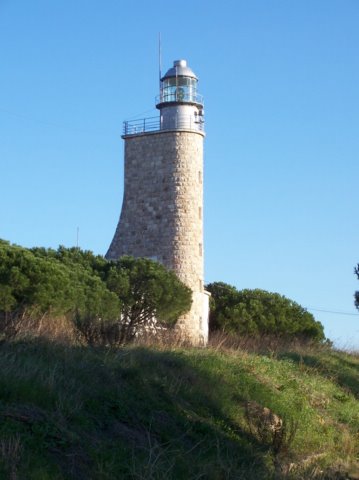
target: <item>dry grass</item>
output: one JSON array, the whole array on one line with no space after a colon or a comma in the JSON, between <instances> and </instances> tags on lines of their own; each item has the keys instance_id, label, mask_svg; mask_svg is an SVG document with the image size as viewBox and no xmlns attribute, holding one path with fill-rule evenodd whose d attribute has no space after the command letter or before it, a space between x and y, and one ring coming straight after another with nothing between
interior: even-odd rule
<instances>
[{"instance_id":1,"label":"dry grass","mask_svg":"<svg viewBox=\"0 0 359 480\"><path fill-rule=\"evenodd\" d=\"M8 480L17 480L18 478L17 472L19 463L21 458L22 449L20 435L14 435L7 438L0 439L0 457L5 466L5 470L8 476Z\"/></svg>"},{"instance_id":2,"label":"dry grass","mask_svg":"<svg viewBox=\"0 0 359 480\"><path fill-rule=\"evenodd\" d=\"M262 354L277 355L287 351L304 353L314 351L323 351L332 349L329 345L315 342L301 338L290 338L268 335L253 336L249 335L229 335L223 332L215 332L210 334L207 347L215 351L258 353ZM16 327L16 337L41 337L51 341L73 345L83 344L83 339L76 330L71 318L64 315L60 316L45 315L40 318L24 316ZM155 331L141 332L134 341L134 345L146 347L153 347L166 349L194 347L188 338L183 337L183 333L175 329L160 328ZM347 352L358 359L359 352L349 351ZM202 348L203 345L196 345Z\"/></svg>"},{"instance_id":3,"label":"dry grass","mask_svg":"<svg viewBox=\"0 0 359 480\"><path fill-rule=\"evenodd\" d=\"M275 356L284 352L292 351L293 352L312 352L314 348L316 352L329 350L331 348L326 344L319 344L310 340L302 338L294 338L271 335L262 335L258 336L244 335L229 335L223 332L215 332L210 335L208 346L216 351L237 352L257 353Z\"/></svg>"},{"instance_id":4,"label":"dry grass","mask_svg":"<svg viewBox=\"0 0 359 480\"><path fill-rule=\"evenodd\" d=\"M51 315L44 315L40 318L24 317L18 327L17 334L17 338L36 337L40 337L52 341L65 344L73 345L77 343L77 335L72 322L71 319L64 315L55 317Z\"/></svg>"}]
</instances>

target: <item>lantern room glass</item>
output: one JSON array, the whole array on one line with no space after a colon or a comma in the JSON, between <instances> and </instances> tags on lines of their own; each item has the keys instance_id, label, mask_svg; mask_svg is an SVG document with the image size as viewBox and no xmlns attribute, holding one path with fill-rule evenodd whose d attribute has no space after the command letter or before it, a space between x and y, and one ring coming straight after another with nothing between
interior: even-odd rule
<instances>
[{"instance_id":1,"label":"lantern room glass","mask_svg":"<svg viewBox=\"0 0 359 480\"><path fill-rule=\"evenodd\" d=\"M196 103L197 95L197 81L195 78L179 76L175 77L165 78L161 83L161 102L192 102Z\"/></svg>"}]
</instances>

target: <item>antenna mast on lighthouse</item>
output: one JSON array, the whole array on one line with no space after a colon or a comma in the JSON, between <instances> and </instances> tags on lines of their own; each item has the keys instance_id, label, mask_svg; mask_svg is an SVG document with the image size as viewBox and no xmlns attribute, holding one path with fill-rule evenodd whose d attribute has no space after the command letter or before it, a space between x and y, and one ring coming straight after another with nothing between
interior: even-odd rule
<instances>
[{"instance_id":1,"label":"antenna mast on lighthouse","mask_svg":"<svg viewBox=\"0 0 359 480\"><path fill-rule=\"evenodd\" d=\"M161 82L162 72L161 74L162 68L162 62L161 41L161 32L159 32L159 36L158 40L159 40L158 44L159 52L159 82L161 88Z\"/></svg>"}]
</instances>

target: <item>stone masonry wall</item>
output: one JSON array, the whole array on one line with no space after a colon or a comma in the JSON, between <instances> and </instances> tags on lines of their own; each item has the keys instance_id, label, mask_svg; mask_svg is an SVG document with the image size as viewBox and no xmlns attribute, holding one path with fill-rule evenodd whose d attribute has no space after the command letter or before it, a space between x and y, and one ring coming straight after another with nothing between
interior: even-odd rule
<instances>
[{"instance_id":1,"label":"stone masonry wall","mask_svg":"<svg viewBox=\"0 0 359 480\"><path fill-rule=\"evenodd\" d=\"M207 318L203 318L204 304L209 298L204 294L203 283L203 137L201 132L177 131L162 131L153 133L133 135L125 137L125 184L123 205L119 223L113 240L105 257L112 259L125 255L142 256L157 260L176 272L180 279L193 290L193 302L191 311L179 319L177 326L185 337L195 343L207 343Z\"/></svg>"}]
</instances>

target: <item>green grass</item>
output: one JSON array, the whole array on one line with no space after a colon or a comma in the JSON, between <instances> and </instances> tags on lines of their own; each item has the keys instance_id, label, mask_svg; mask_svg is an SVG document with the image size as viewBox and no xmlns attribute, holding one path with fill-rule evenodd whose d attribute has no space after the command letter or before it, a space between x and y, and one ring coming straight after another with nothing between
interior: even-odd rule
<instances>
[{"instance_id":1,"label":"green grass","mask_svg":"<svg viewBox=\"0 0 359 480\"><path fill-rule=\"evenodd\" d=\"M283 351L269 355L242 351L146 346L135 346L116 350L96 349L58 344L36 339L0 343L0 478L15 480L65 480L159 479L260 480L279 478L278 462L288 470L281 478L306 479L337 479L354 478L359 444L359 357L328 349ZM271 444L260 435L246 417L246 402L254 402L275 412L295 434L292 443L275 455Z\"/></svg>"}]
</instances>

